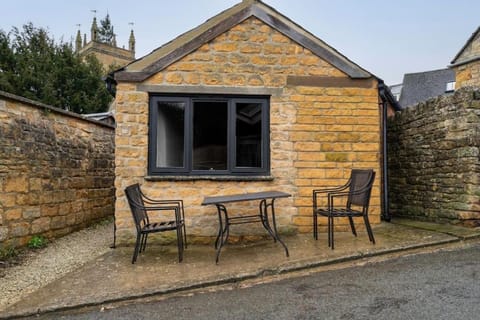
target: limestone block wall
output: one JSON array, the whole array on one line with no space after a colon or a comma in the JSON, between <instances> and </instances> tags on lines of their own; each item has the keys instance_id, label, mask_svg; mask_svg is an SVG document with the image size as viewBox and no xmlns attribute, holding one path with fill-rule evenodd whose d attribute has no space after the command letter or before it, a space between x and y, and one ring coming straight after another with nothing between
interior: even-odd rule
<instances>
[{"instance_id":1,"label":"limestone block wall","mask_svg":"<svg viewBox=\"0 0 480 320\"><path fill-rule=\"evenodd\" d=\"M474 225L480 223L480 207L479 203L480 189L479 173L480 139L480 93L477 89L465 88L458 91L452 96L442 96L406 109L395 116L388 125L388 158L390 209L393 216L407 216L425 220L444 221Z\"/></svg>"},{"instance_id":2,"label":"limestone block wall","mask_svg":"<svg viewBox=\"0 0 480 320\"><path fill-rule=\"evenodd\" d=\"M455 67L454 68L456 75L456 89L463 87L468 86L480 86L480 61L477 60L472 62Z\"/></svg>"},{"instance_id":3,"label":"limestone block wall","mask_svg":"<svg viewBox=\"0 0 480 320\"><path fill-rule=\"evenodd\" d=\"M117 234L120 244L134 241L134 226L123 189L130 184L139 182L146 193L154 198L183 198L186 208L187 232L190 240L209 240L217 234L218 219L215 207L202 207L201 203L204 196L250 192L275 189L291 193L293 197L277 200L277 220L281 232L310 232L312 228L312 189L328 186L345 184L352 168L374 168L379 176L372 194L371 210L373 223L380 222L380 170L379 166L380 150L380 114L378 100L377 82L371 79L368 87L345 86L337 88L310 84L298 84L291 80L292 76L329 77L336 79L349 79L346 75L290 39L255 18L250 18L141 83L118 82L115 109L117 125L115 142L116 146L116 211ZM234 178L222 180L180 177L176 179L151 179L147 177L149 88L157 85L174 88L203 88L201 93L220 88L268 88L270 94L270 125L271 179L240 181ZM264 235L264 230L249 226L243 229L236 226L231 231L231 238ZM245 210L257 210L258 203L251 203ZM349 222L343 221L337 228L347 228Z\"/></svg>"},{"instance_id":4,"label":"limestone block wall","mask_svg":"<svg viewBox=\"0 0 480 320\"><path fill-rule=\"evenodd\" d=\"M87 120L77 115L12 95L0 91L0 245L24 246L33 235L42 235L49 238L61 236L88 225L103 218L114 215L114 127L99 122Z\"/></svg>"}]
</instances>

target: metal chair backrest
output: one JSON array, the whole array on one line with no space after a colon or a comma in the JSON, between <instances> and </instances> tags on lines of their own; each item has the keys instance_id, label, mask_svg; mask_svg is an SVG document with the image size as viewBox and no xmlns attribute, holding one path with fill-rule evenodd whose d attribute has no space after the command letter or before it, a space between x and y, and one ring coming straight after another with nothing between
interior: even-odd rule
<instances>
[{"instance_id":1,"label":"metal chair backrest","mask_svg":"<svg viewBox=\"0 0 480 320\"><path fill-rule=\"evenodd\" d=\"M144 207L145 207L140 188L139 183L128 186L125 190L125 193L134 219L137 230L139 230L145 225L149 223L148 216Z\"/></svg>"},{"instance_id":2,"label":"metal chair backrest","mask_svg":"<svg viewBox=\"0 0 480 320\"><path fill-rule=\"evenodd\" d=\"M353 169L351 172L349 194L347 204L348 209L353 205L367 207L369 202L371 191L375 177L375 172L370 169Z\"/></svg>"}]
</instances>

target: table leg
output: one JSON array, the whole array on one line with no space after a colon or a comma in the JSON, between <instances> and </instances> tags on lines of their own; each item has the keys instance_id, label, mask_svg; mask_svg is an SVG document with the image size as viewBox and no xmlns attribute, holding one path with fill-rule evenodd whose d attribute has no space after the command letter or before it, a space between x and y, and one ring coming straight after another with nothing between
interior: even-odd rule
<instances>
[{"instance_id":1,"label":"table leg","mask_svg":"<svg viewBox=\"0 0 480 320\"><path fill-rule=\"evenodd\" d=\"M267 200L265 199L260 200L259 209L261 217L261 221L264 227L268 232L274 240L275 242L277 241L277 237L275 236L274 232L271 228L269 223L268 214L268 208L269 204L267 204Z\"/></svg>"},{"instance_id":2,"label":"table leg","mask_svg":"<svg viewBox=\"0 0 480 320\"><path fill-rule=\"evenodd\" d=\"M221 204L216 204L218 214L219 222L219 228L217 237L215 243L215 248L217 249L216 256L216 263L218 263L220 252L223 245L227 242L229 234L229 222L228 217L227 210L225 206Z\"/></svg>"},{"instance_id":3,"label":"table leg","mask_svg":"<svg viewBox=\"0 0 480 320\"><path fill-rule=\"evenodd\" d=\"M275 242L278 241L284 247L286 254L287 257L289 257L289 252L287 247L283 241L282 241L278 235L278 231L277 231L275 215L274 202L275 199L271 199L271 203L267 203L267 199L263 199L260 203L259 210L260 208L260 213L262 217L262 223L264 227L269 233L273 238ZM270 207L271 214L272 218L273 230L271 227L269 221L268 212L268 208Z\"/></svg>"}]
</instances>

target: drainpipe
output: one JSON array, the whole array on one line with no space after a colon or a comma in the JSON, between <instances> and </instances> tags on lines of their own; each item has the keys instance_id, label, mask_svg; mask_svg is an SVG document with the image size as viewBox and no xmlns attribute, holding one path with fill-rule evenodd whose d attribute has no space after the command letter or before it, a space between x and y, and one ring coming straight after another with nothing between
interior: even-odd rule
<instances>
[{"instance_id":1,"label":"drainpipe","mask_svg":"<svg viewBox=\"0 0 480 320\"><path fill-rule=\"evenodd\" d=\"M378 78L378 87L379 93L381 100L380 104L382 108L382 154L383 166L382 170L383 184L383 197L382 199L383 209L382 219L390 223L391 217L389 212L388 185L388 175L387 140L387 113L388 109L386 91L384 82Z\"/></svg>"}]
</instances>

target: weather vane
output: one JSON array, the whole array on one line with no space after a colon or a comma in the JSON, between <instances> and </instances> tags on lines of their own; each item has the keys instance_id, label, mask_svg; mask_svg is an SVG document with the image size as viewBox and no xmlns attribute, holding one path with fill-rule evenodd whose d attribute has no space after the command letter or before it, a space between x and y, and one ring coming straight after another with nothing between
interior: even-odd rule
<instances>
[{"instance_id":1,"label":"weather vane","mask_svg":"<svg viewBox=\"0 0 480 320\"><path fill-rule=\"evenodd\" d=\"M96 14L97 10L89 10L94 13L94 17L96 17Z\"/></svg>"},{"instance_id":2,"label":"weather vane","mask_svg":"<svg viewBox=\"0 0 480 320\"><path fill-rule=\"evenodd\" d=\"M128 25L132 26L133 29L134 23L134 22L129 22Z\"/></svg>"}]
</instances>

